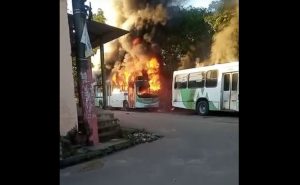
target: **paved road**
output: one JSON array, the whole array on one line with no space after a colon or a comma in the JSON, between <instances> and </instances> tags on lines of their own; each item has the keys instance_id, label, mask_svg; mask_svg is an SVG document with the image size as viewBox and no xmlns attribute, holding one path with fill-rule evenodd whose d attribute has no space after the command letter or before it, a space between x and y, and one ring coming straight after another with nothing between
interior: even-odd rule
<instances>
[{"instance_id":1,"label":"paved road","mask_svg":"<svg viewBox=\"0 0 300 185\"><path fill-rule=\"evenodd\" d=\"M78 165L67 168L60 171L61 179L61 185L165 185L171 184L180 185L238 185L238 117L230 115L216 115L207 117L203 117L186 113L162 113L113 111L116 117L121 120L121 125L125 127L144 128L151 131L165 136L166 137L152 143L142 144L126 150L118 152L109 156Z\"/></svg>"}]
</instances>

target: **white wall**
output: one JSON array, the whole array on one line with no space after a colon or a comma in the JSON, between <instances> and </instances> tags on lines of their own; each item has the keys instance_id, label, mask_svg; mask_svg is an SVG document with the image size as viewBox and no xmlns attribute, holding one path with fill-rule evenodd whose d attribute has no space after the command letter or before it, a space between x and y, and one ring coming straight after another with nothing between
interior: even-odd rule
<instances>
[{"instance_id":1,"label":"white wall","mask_svg":"<svg viewBox=\"0 0 300 185\"><path fill-rule=\"evenodd\" d=\"M71 48L70 43L69 28L67 16L67 0L60 0L60 133L63 137L70 130L75 126L77 127L78 122L77 117L77 113L74 89L74 82L72 74L72 69Z\"/></svg>"}]
</instances>

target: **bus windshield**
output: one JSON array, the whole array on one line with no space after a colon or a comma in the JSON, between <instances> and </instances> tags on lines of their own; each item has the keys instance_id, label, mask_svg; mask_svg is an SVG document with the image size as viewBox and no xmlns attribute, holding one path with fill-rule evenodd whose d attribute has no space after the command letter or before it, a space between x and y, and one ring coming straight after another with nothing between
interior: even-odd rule
<instances>
[{"instance_id":1,"label":"bus windshield","mask_svg":"<svg viewBox=\"0 0 300 185\"><path fill-rule=\"evenodd\" d=\"M137 93L138 96L144 98L148 98L157 97L157 95L152 94L150 90L150 86L148 81L142 80L144 81L136 81L136 85Z\"/></svg>"}]
</instances>

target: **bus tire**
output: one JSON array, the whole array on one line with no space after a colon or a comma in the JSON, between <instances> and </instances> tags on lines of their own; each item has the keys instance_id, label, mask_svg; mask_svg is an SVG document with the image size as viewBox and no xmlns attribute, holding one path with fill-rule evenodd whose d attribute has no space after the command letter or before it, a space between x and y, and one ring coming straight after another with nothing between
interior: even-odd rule
<instances>
[{"instance_id":1,"label":"bus tire","mask_svg":"<svg viewBox=\"0 0 300 185\"><path fill-rule=\"evenodd\" d=\"M124 100L126 101L123 101L123 108L126 112L129 108L129 106L128 101Z\"/></svg>"},{"instance_id":2,"label":"bus tire","mask_svg":"<svg viewBox=\"0 0 300 185\"><path fill-rule=\"evenodd\" d=\"M208 115L209 111L209 105L207 101L205 100L201 100L197 103L196 110L197 114L203 116Z\"/></svg>"}]
</instances>

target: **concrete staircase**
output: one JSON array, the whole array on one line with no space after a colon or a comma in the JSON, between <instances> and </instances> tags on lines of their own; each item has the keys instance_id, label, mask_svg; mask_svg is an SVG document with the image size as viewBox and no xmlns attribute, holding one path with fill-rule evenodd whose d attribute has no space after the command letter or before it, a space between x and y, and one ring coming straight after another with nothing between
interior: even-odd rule
<instances>
[{"instance_id":1,"label":"concrete staircase","mask_svg":"<svg viewBox=\"0 0 300 185\"><path fill-rule=\"evenodd\" d=\"M113 113L107 110L99 109L97 109L97 114L99 134L99 139L101 143L104 142L108 141L112 139L121 138L122 135L120 126L119 121L119 119L115 118Z\"/></svg>"},{"instance_id":2,"label":"concrete staircase","mask_svg":"<svg viewBox=\"0 0 300 185\"><path fill-rule=\"evenodd\" d=\"M99 109L101 108L96 108L98 124L98 128L99 138L100 143L102 143L110 140L113 139L121 138L122 134L119 122L120 121L116 118L114 118L114 115L111 111L107 110ZM81 108L78 108L78 124L82 126L83 124L83 119L82 112Z\"/></svg>"}]
</instances>

